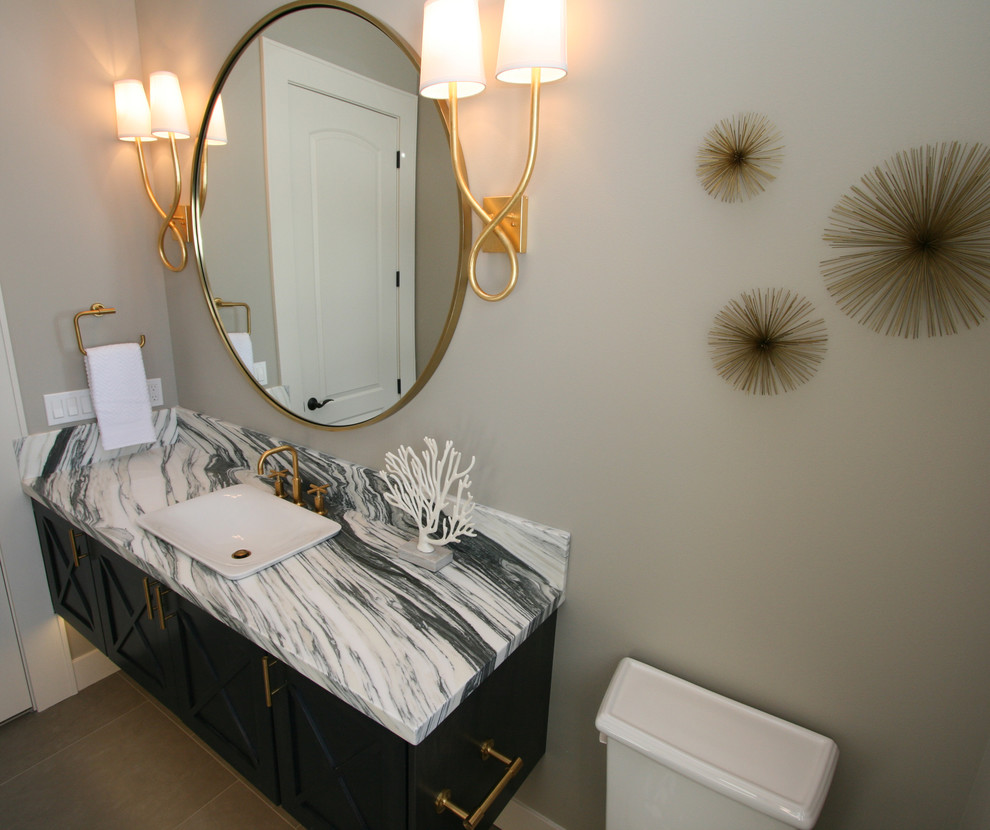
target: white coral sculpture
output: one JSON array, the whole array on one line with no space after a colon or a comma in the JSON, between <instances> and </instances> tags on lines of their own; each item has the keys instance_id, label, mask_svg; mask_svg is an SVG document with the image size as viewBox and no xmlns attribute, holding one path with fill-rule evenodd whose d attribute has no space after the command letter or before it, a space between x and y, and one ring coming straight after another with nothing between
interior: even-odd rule
<instances>
[{"instance_id":1,"label":"white coral sculpture","mask_svg":"<svg viewBox=\"0 0 990 830\"><path fill-rule=\"evenodd\" d=\"M386 453L386 469L381 473L390 491L383 495L388 503L411 515L419 527L418 551L431 554L435 547L442 546L463 536L472 537L476 535L472 521L474 503L468 488L472 487L468 474L475 464L474 456L466 469L460 470L461 453L453 449L451 440L446 442L442 456L438 454L437 441L428 437L424 440L428 448L422 452L421 460L410 447L400 446L396 453ZM456 496L451 496L451 490L456 482ZM430 536L439 532L439 538Z\"/></svg>"}]
</instances>

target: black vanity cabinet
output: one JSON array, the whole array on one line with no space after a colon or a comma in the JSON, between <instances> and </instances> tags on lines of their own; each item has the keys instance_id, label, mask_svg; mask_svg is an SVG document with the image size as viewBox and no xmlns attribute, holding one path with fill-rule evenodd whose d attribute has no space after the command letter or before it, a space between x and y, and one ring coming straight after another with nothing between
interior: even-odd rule
<instances>
[{"instance_id":1,"label":"black vanity cabinet","mask_svg":"<svg viewBox=\"0 0 990 830\"><path fill-rule=\"evenodd\" d=\"M269 657L256 645L185 598L171 592L163 598L164 624L169 633L176 676L174 710L191 729L273 802L279 802L268 672Z\"/></svg>"},{"instance_id":2,"label":"black vanity cabinet","mask_svg":"<svg viewBox=\"0 0 990 830\"><path fill-rule=\"evenodd\" d=\"M276 666L272 672L282 806L309 829L330 830L460 830L465 818L480 814L475 828L488 829L545 751L556 615L544 623L419 745L410 745L290 668ZM437 810L437 801L443 794L454 809Z\"/></svg>"},{"instance_id":3,"label":"black vanity cabinet","mask_svg":"<svg viewBox=\"0 0 990 830\"><path fill-rule=\"evenodd\" d=\"M332 828L336 830L399 830L407 827L406 780L406 743L381 725L366 717L294 670L278 664L272 668L273 695L282 806L307 828Z\"/></svg>"},{"instance_id":4,"label":"black vanity cabinet","mask_svg":"<svg viewBox=\"0 0 990 830\"><path fill-rule=\"evenodd\" d=\"M420 830L458 830L463 824L449 808L439 815L436 806L438 796L446 795L448 802L472 816L491 799L478 828L488 828L545 752L556 619L555 613L538 628L456 709L418 746L410 747L410 826Z\"/></svg>"},{"instance_id":5,"label":"black vanity cabinet","mask_svg":"<svg viewBox=\"0 0 990 830\"><path fill-rule=\"evenodd\" d=\"M104 650L103 628L93 572L94 568L89 548L90 540L66 521L53 512L34 503L35 515L48 583L54 610L99 649Z\"/></svg>"},{"instance_id":6,"label":"black vanity cabinet","mask_svg":"<svg viewBox=\"0 0 990 830\"><path fill-rule=\"evenodd\" d=\"M212 748L270 799L278 801L272 720L265 693L265 656L260 648L189 601L175 594L113 551L79 531L53 511L33 503L54 609L117 665L175 713Z\"/></svg>"},{"instance_id":7,"label":"black vanity cabinet","mask_svg":"<svg viewBox=\"0 0 990 830\"><path fill-rule=\"evenodd\" d=\"M138 568L104 546L88 539L91 550L95 552L94 561L98 595L103 616L104 653L158 699L171 708L174 704L176 684L168 633L161 627L155 606L161 587Z\"/></svg>"},{"instance_id":8,"label":"black vanity cabinet","mask_svg":"<svg viewBox=\"0 0 990 830\"><path fill-rule=\"evenodd\" d=\"M161 629L155 612L153 596L157 584L136 567L112 551L82 533L52 511L35 504L35 513L54 610L150 692L167 705L172 706L174 685L171 655L166 633Z\"/></svg>"},{"instance_id":9,"label":"black vanity cabinet","mask_svg":"<svg viewBox=\"0 0 990 830\"><path fill-rule=\"evenodd\" d=\"M78 531L52 511L34 504L54 609L181 718L183 722L258 789L311 830L457 830L463 826L486 830L545 751L556 614L543 623L422 742L413 746L295 670L266 654L261 648L190 601L162 585L116 553Z\"/></svg>"}]
</instances>

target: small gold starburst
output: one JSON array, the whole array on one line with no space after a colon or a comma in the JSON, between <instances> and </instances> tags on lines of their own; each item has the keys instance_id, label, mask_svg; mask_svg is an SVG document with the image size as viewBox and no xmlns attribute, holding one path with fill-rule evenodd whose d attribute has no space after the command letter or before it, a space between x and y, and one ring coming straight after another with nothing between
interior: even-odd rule
<instances>
[{"instance_id":1,"label":"small gold starburst","mask_svg":"<svg viewBox=\"0 0 990 830\"><path fill-rule=\"evenodd\" d=\"M707 134L697 156L697 173L705 190L712 196L726 202L740 201L763 192L765 185L775 178L773 171L780 167L783 147L780 133L766 116L754 113L744 113L722 120Z\"/></svg>"},{"instance_id":2,"label":"small gold starburst","mask_svg":"<svg viewBox=\"0 0 990 830\"><path fill-rule=\"evenodd\" d=\"M873 169L836 204L823 238L831 247L851 251L821 263L825 284L844 312L879 333L917 338L923 328L929 336L957 333L959 323L968 328L981 324L990 301L990 148L977 144L970 147L953 142L911 149Z\"/></svg>"},{"instance_id":3,"label":"small gold starburst","mask_svg":"<svg viewBox=\"0 0 990 830\"><path fill-rule=\"evenodd\" d=\"M825 356L827 337L824 321L807 319L814 309L810 301L783 289L766 289L744 293L737 299L730 301L716 316L708 340L716 370L731 385L746 392L767 395L791 390L809 380Z\"/></svg>"}]
</instances>

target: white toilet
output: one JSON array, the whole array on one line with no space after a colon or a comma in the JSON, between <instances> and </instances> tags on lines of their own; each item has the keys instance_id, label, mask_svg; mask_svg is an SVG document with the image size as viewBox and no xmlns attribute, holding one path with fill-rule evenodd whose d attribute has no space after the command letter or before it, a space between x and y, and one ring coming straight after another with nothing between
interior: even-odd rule
<instances>
[{"instance_id":1,"label":"white toilet","mask_svg":"<svg viewBox=\"0 0 990 830\"><path fill-rule=\"evenodd\" d=\"M607 745L607 830L807 830L815 825L830 785L838 754L836 744L830 739L704 689L627 657L620 662L599 710L596 725Z\"/></svg>"}]
</instances>

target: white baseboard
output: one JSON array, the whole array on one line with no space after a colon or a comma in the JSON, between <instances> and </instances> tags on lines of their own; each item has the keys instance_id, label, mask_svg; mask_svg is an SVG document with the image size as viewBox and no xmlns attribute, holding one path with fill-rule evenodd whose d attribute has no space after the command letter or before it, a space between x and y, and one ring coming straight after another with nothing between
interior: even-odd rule
<instances>
[{"instance_id":1,"label":"white baseboard","mask_svg":"<svg viewBox=\"0 0 990 830\"><path fill-rule=\"evenodd\" d=\"M528 807L515 800L511 800L496 820L497 826L502 830L566 830L564 828Z\"/></svg>"},{"instance_id":2,"label":"white baseboard","mask_svg":"<svg viewBox=\"0 0 990 830\"><path fill-rule=\"evenodd\" d=\"M79 691L105 678L119 670L117 666L98 650L95 648L73 659L72 664L77 690Z\"/></svg>"}]
</instances>

